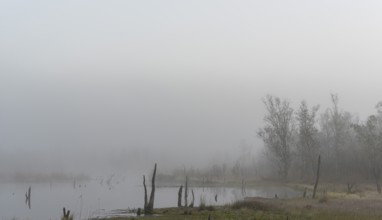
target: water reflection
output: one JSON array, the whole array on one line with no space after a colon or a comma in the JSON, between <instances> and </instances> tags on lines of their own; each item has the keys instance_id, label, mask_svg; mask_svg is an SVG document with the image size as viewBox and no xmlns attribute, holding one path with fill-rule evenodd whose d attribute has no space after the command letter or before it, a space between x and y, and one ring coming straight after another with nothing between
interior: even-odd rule
<instances>
[{"instance_id":1,"label":"water reflection","mask_svg":"<svg viewBox=\"0 0 382 220\"><path fill-rule=\"evenodd\" d=\"M29 207L27 208L31 209L31 187L30 185L26 193L25 194L25 204Z\"/></svg>"}]
</instances>

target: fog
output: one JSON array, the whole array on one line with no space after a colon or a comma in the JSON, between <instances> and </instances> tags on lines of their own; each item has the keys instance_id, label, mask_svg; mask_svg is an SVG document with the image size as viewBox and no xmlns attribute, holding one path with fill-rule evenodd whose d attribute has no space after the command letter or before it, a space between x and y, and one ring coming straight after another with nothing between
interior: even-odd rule
<instances>
[{"instance_id":1,"label":"fog","mask_svg":"<svg viewBox=\"0 0 382 220\"><path fill-rule=\"evenodd\" d=\"M363 120L375 111L374 107L381 99L382 67L380 63L382 56L381 2L323 1L316 2L298 1L109 1L1 1L0 6L0 172L6 174L20 172L58 172L79 174L84 173L92 174L135 171L140 173L152 168L155 161L162 170L186 167L202 167L221 162L233 163L241 153L240 142L245 139L255 156L262 157L263 142L255 134L263 124L265 109L262 98L269 94L289 99L295 108L304 99L311 105L321 104L320 112L331 105L330 93L339 94L341 108L359 116Z\"/></svg>"}]
</instances>

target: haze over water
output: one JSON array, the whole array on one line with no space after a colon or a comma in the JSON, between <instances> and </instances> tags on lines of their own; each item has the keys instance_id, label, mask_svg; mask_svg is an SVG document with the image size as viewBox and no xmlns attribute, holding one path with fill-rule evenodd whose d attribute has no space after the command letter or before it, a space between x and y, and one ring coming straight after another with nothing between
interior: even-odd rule
<instances>
[{"instance_id":1,"label":"haze over water","mask_svg":"<svg viewBox=\"0 0 382 220\"><path fill-rule=\"evenodd\" d=\"M149 173L156 161L160 172L170 173L175 169L203 168L222 163L232 166L243 154L260 161L264 157L263 144L256 136L256 132L263 124L265 108L261 99L269 94L290 100L294 108L304 99L311 105L319 104L321 112L331 105L330 94L338 94L340 106L363 120L375 111L374 107L381 99L382 89L381 85L382 31L382 1L363 2L338 0L313 2L301 1L186 1L67 1L63 2L14 0L0 2L0 182L9 182L16 177L60 174L69 176L84 175L94 178L98 175L110 175L114 173L141 175Z\"/></svg>"}]
</instances>

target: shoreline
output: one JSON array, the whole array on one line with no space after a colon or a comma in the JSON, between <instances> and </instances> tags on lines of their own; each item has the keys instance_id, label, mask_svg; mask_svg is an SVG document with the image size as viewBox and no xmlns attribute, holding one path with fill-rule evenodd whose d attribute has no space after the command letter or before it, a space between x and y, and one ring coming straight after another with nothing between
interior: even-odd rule
<instances>
[{"instance_id":1,"label":"shoreline","mask_svg":"<svg viewBox=\"0 0 382 220\"><path fill-rule=\"evenodd\" d=\"M323 184L320 188L317 199L305 198L285 198L287 199L275 198L245 197L244 199L228 204L220 206L209 206L201 208L199 207L190 208L180 207L158 208L154 210L154 215L140 216L114 217L96 218L99 220L128 220L143 218L147 220L155 219L158 220L164 220L187 219L191 220L202 219L239 219L274 219L278 220L293 219L309 219L314 220L335 219L339 220L372 219L381 219L382 213L382 196L376 192L370 189L370 185L364 185L360 187L360 191L353 193L347 193L343 191L341 185L335 185ZM305 185L294 183L284 184L284 186L300 188ZM335 190L326 190L328 189L337 189Z\"/></svg>"}]
</instances>

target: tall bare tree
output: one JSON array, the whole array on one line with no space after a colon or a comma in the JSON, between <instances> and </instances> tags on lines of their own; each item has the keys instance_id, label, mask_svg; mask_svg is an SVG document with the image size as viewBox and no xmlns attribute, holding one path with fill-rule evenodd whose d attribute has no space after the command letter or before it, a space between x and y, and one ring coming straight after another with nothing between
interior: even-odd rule
<instances>
[{"instance_id":1,"label":"tall bare tree","mask_svg":"<svg viewBox=\"0 0 382 220\"><path fill-rule=\"evenodd\" d=\"M333 94L331 94L331 95L333 106L331 113L332 125L333 130L332 130L334 139L333 148L335 153L336 161L336 170L338 173L339 168L340 156L340 150L343 138L343 136L344 124L342 120L342 115L339 109L338 108L338 96Z\"/></svg>"},{"instance_id":2,"label":"tall bare tree","mask_svg":"<svg viewBox=\"0 0 382 220\"><path fill-rule=\"evenodd\" d=\"M296 115L297 120L298 124L298 133L297 152L301 160L301 177L305 176L308 168L312 170L312 175L313 177L316 171L316 167L315 158L317 158L319 154L319 146L317 138L318 138L318 130L315 125L316 123L316 114L320 106L315 106L309 111L306 101L302 101L299 109Z\"/></svg>"},{"instance_id":3,"label":"tall bare tree","mask_svg":"<svg viewBox=\"0 0 382 220\"><path fill-rule=\"evenodd\" d=\"M373 177L374 177L378 193L381 193L381 187L380 182L382 167L382 131L380 121L378 117L374 115L370 115L365 124L358 125L354 125L354 128L357 134L358 139L363 145L366 153Z\"/></svg>"},{"instance_id":4,"label":"tall bare tree","mask_svg":"<svg viewBox=\"0 0 382 220\"><path fill-rule=\"evenodd\" d=\"M276 160L278 167L279 171L285 181L287 179L288 173L291 163L291 149L293 125L293 110L290 106L290 103L286 100L281 101L280 98L267 95L263 102L267 110L267 114L264 118L265 126L258 131L258 136L262 139L269 151Z\"/></svg>"},{"instance_id":5,"label":"tall bare tree","mask_svg":"<svg viewBox=\"0 0 382 220\"><path fill-rule=\"evenodd\" d=\"M324 157L326 158L325 163L325 169L330 172L330 176L335 180L339 180L345 178L349 175L350 170L348 165L350 165L348 160L350 156L354 157L356 155L352 155L354 152L354 142L354 130L351 128L353 117L350 113L339 109L339 100L337 95L331 94L332 107L326 110L324 114L321 115L321 145Z\"/></svg>"}]
</instances>

